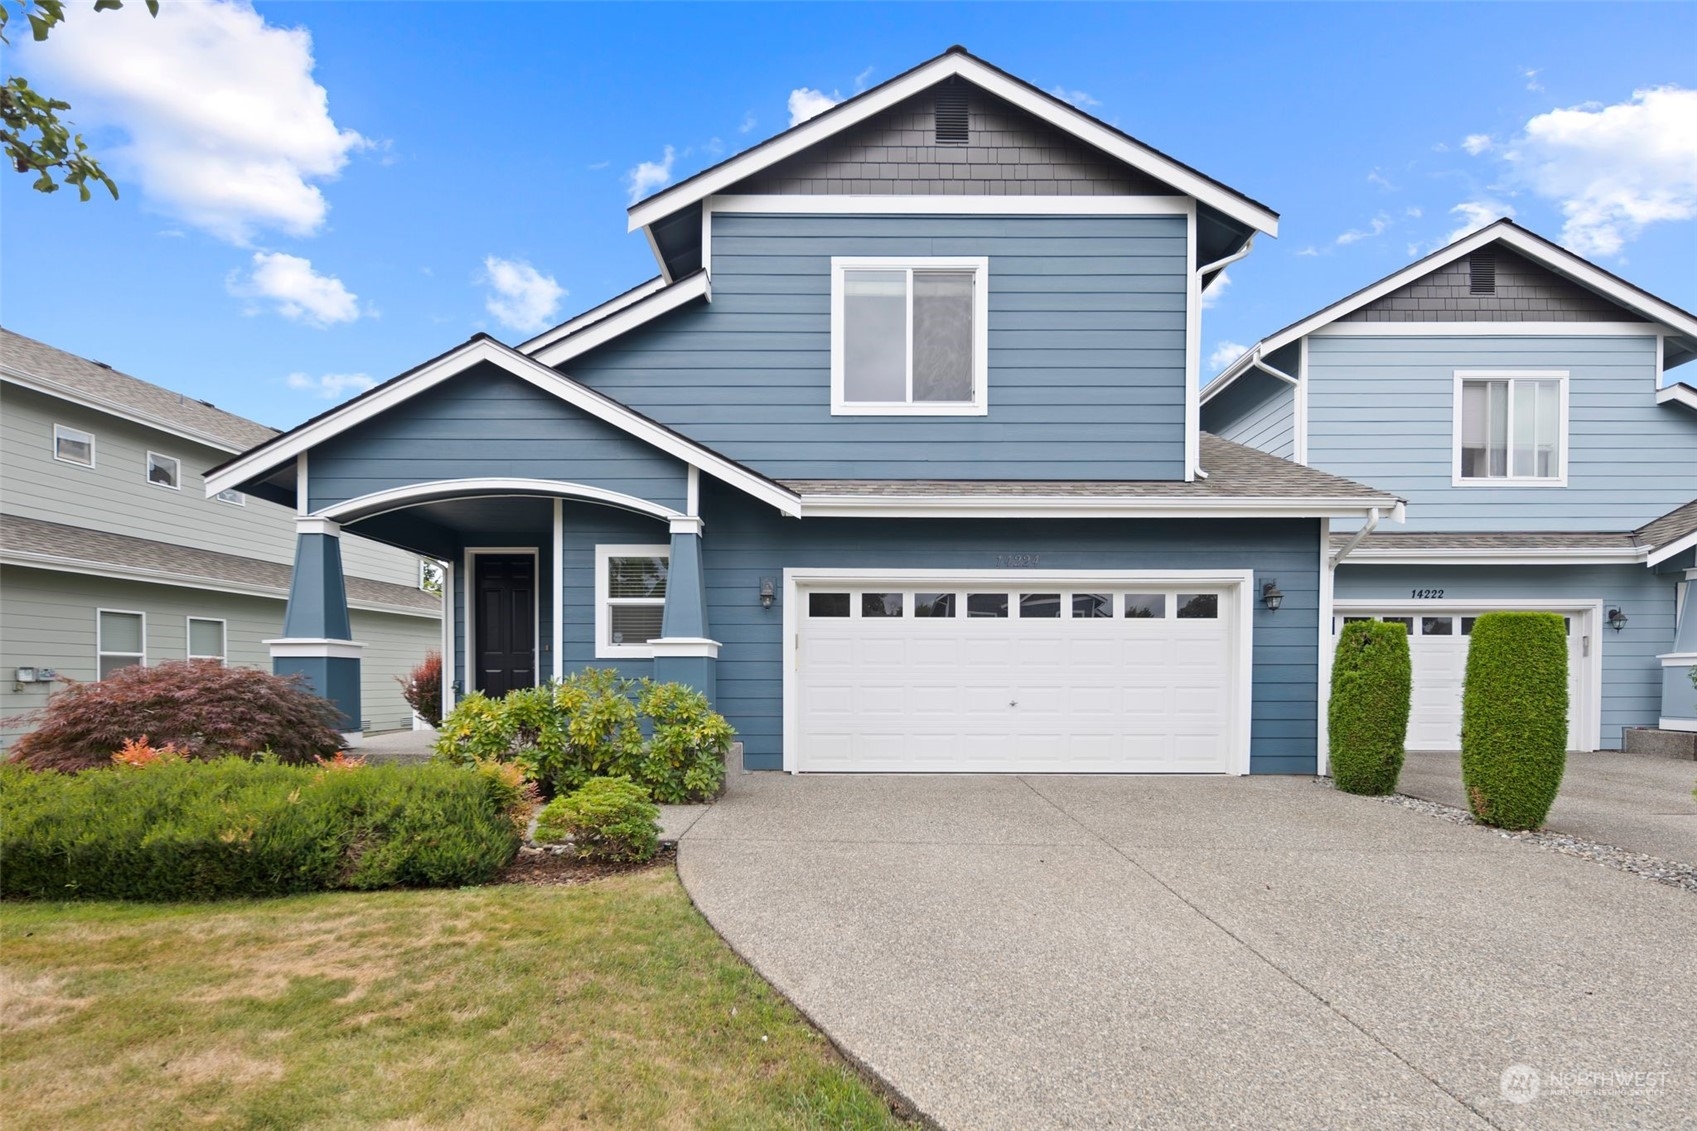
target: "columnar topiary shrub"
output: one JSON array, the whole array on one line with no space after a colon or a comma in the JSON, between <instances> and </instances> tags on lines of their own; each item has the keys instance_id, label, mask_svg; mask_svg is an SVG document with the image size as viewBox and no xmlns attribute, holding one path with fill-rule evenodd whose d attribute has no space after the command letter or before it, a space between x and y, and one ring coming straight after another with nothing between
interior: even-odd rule
<instances>
[{"instance_id":1,"label":"columnar topiary shrub","mask_svg":"<svg viewBox=\"0 0 1697 1131\"><path fill-rule=\"evenodd\" d=\"M439 652L431 651L426 654L425 658L404 677L395 677L397 683L401 685L403 697L415 713L432 727L439 725L442 718L442 659Z\"/></svg>"},{"instance_id":2,"label":"columnar topiary shrub","mask_svg":"<svg viewBox=\"0 0 1697 1131\"><path fill-rule=\"evenodd\" d=\"M624 776L591 778L579 790L550 802L537 817L536 838L540 843L570 843L575 854L582 858L616 862L638 862L650 859L658 852L659 808L650 800L647 791Z\"/></svg>"},{"instance_id":3,"label":"columnar topiary shrub","mask_svg":"<svg viewBox=\"0 0 1697 1131\"><path fill-rule=\"evenodd\" d=\"M1330 768L1336 788L1356 794L1383 795L1394 791L1403 762L1411 695L1411 668L1407 629L1399 623L1365 620L1344 625L1334 654L1328 723Z\"/></svg>"},{"instance_id":4,"label":"columnar topiary shrub","mask_svg":"<svg viewBox=\"0 0 1697 1131\"><path fill-rule=\"evenodd\" d=\"M1564 771L1568 732L1568 641L1562 616L1550 613L1511 612L1480 615L1473 625L1464 686L1461 760L1465 789L1472 814L1482 823L1510 829L1535 829L1542 824L1557 794Z\"/></svg>"}]
</instances>

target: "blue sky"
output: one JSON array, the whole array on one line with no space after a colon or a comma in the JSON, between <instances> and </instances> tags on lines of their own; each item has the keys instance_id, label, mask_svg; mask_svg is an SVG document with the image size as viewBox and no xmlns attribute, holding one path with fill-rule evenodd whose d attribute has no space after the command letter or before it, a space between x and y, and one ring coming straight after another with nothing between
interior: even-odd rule
<instances>
[{"instance_id":1,"label":"blue sky","mask_svg":"<svg viewBox=\"0 0 1697 1131\"><path fill-rule=\"evenodd\" d=\"M40 196L19 175L0 174L0 310L7 326L276 426L289 426L484 329L512 343L653 275L655 268L642 236L624 231L633 173L647 162L649 182L680 178L788 126L792 98L845 97L958 43L1280 211L1281 238L1261 241L1205 313L1204 356L1257 338L1406 263L1467 225L1511 209L1517 219L1689 310L1697 302L1697 5L822 5L658 5L290 3L167 5L157 25L138 10L96 15L85 0L71 0L71 18L44 48L23 44L11 64L64 98L125 189L121 202Z\"/></svg>"}]
</instances>

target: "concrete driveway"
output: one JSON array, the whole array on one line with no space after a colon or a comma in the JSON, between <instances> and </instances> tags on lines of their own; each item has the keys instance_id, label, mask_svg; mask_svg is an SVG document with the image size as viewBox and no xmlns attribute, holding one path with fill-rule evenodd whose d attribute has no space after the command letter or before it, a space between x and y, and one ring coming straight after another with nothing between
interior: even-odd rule
<instances>
[{"instance_id":1,"label":"concrete driveway","mask_svg":"<svg viewBox=\"0 0 1697 1131\"><path fill-rule=\"evenodd\" d=\"M1374 800L1348 797L1305 778L807 776L746 775L682 837L678 869L692 898L728 941L837 1042L929 1117L948 1128L1147 1127L1671 1127L1696 1125L1697 899L1677 889ZM1503 1072L1516 1064L1539 1072L1540 1094L1525 1104L1503 1098Z\"/></svg>"},{"instance_id":2,"label":"concrete driveway","mask_svg":"<svg viewBox=\"0 0 1697 1131\"><path fill-rule=\"evenodd\" d=\"M1569 753L1561 787L1544 827L1631 851L1697 866L1697 800L1692 793L1697 784L1697 761L1614 751ZM1459 753L1408 752L1398 786L1399 792L1466 810Z\"/></svg>"}]
</instances>

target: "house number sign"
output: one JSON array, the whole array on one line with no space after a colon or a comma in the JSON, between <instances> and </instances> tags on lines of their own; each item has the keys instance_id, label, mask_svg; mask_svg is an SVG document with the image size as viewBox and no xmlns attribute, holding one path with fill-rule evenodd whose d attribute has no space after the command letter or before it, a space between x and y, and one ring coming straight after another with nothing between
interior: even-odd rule
<instances>
[{"instance_id":1,"label":"house number sign","mask_svg":"<svg viewBox=\"0 0 1697 1131\"><path fill-rule=\"evenodd\" d=\"M1417 589L1411 589L1411 597L1415 599L1443 599L1445 590L1441 589Z\"/></svg>"},{"instance_id":2,"label":"house number sign","mask_svg":"<svg viewBox=\"0 0 1697 1131\"><path fill-rule=\"evenodd\" d=\"M993 557L998 568L1031 568L1039 565L1039 555L1035 553L1018 553L1016 554L998 554Z\"/></svg>"}]
</instances>

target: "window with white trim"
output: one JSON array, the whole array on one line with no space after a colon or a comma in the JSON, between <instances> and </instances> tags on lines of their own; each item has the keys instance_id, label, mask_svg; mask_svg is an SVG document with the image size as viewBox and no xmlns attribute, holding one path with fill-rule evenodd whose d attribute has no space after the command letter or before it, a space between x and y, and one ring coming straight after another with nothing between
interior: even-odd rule
<instances>
[{"instance_id":1,"label":"window with white trim","mask_svg":"<svg viewBox=\"0 0 1697 1131\"><path fill-rule=\"evenodd\" d=\"M832 260L832 412L837 415L983 415L987 410L987 259L980 257L889 260L839 256Z\"/></svg>"},{"instance_id":2,"label":"window with white trim","mask_svg":"<svg viewBox=\"0 0 1697 1131\"><path fill-rule=\"evenodd\" d=\"M98 610L97 615L97 666L98 678L103 679L125 667L145 664L145 615L141 612Z\"/></svg>"},{"instance_id":3,"label":"window with white trim","mask_svg":"<svg viewBox=\"0 0 1697 1131\"><path fill-rule=\"evenodd\" d=\"M151 484L175 490L180 489L180 461L176 458L149 451L146 455L146 479Z\"/></svg>"},{"instance_id":4,"label":"window with white trim","mask_svg":"<svg viewBox=\"0 0 1697 1131\"><path fill-rule=\"evenodd\" d=\"M53 427L53 453L56 460L91 468L95 466L95 437L92 433L56 423Z\"/></svg>"},{"instance_id":5,"label":"window with white trim","mask_svg":"<svg viewBox=\"0 0 1697 1131\"><path fill-rule=\"evenodd\" d=\"M226 489L215 494L215 499L222 502L239 506L245 506L246 498L245 494L235 489Z\"/></svg>"},{"instance_id":6,"label":"window with white trim","mask_svg":"<svg viewBox=\"0 0 1697 1131\"><path fill-rule=\"evenodd\" d=\"M222 664L226 659L226 623L223 619L188 617L187 622L187 658L191 660L215 660Z\"/></svg>"},{"instance_id":7,"label":"window with white trim","mask_svg":"<svg viewBox=\"0 0 1697 1131\"><path fill-rule=\"evenodd\" d=\"M1456 480L1462 483L1497 483L1531 485L1559 485L1565 479L1566 405L1566 373L1521 374L1464 372L1457 375Z\"/></svg>"},{"instance_id":8,"label":"window with white trim","mask_svg":"<svg viewBox=\"0 0 1697 1131\"><path fill-rule=\"evenodd\" d=\"M669 567L669 545L601 545L596 547L596 654L598 658L653 656L649 642L661 636Z\"/></svg>"}]
</instances>

